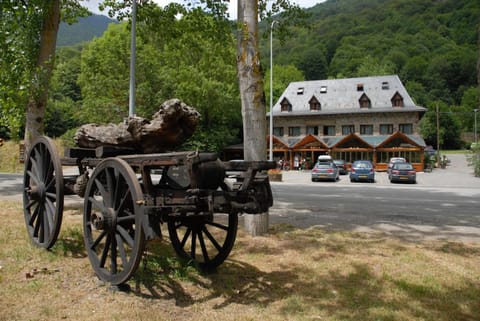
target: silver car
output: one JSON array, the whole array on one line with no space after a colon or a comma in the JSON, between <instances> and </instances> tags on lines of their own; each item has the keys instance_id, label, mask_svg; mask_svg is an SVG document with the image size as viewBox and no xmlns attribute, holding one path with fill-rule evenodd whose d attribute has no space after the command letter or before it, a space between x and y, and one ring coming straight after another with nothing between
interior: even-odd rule
<instances>
[{"instance_id":1,"label":"silver car","mask_svg":"<svg viewBox=\"0 0 480 321\"><path fill-rule=\"evenodd\" d=\"M311 172L311 178L312 182L316 181L323 180L337 181L339 178L339 170L337 166L332 162L317 162Z\"/></svg>"}]
</instances>

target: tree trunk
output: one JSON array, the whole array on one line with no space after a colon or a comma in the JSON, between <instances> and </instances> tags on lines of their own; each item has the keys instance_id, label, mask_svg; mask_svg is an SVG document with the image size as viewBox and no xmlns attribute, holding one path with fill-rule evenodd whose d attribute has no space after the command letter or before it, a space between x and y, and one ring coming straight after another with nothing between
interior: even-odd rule
<instances>
[{"instance_id":1,"label":"tree trunk","mask_svg":"<svg viewBox=\"0 0 480 321\"><path fill-rule=\"evenodd\" d=\"M239 26L237 44L237 67L242 108L244 145L244 159L248 161L257 161L266 159L266 108L258 44L258 0L238 0L238 22ZM252 215L245 215L245 230L254 236L264 234L268 231L268 211L267 213Z\"/></svg>"},{"instance_id":2,"label":"tree trunk","mask_svg":"<svg viewBox=\"0 0 480 321\"><path fill-rule=\"evenodd\" d=\"M60 0L48 0L49 4L45 8L46 12L44 12L42 28L40 36L40 45L37 63L37 67L34 73L32 86L26 112L25 142L26 150L30 148L32 143L35 138L43 134L45 110L47 105L49 84L54 64L55 57L56 43L60 19Z\"/></svg>"}]
</instances>

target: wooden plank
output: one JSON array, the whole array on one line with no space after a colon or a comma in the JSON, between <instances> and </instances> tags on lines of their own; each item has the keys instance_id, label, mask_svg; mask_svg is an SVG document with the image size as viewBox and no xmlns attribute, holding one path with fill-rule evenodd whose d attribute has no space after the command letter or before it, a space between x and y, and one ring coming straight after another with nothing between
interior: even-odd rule
<instances>
[{"instance_id":1,"label":"wooden plank","mask_svg":"<svg viewBox=\"0 0 480 321\"><path fill-rule=\"evenodd\" d=\"M138 153L138 151L133 148L120 147L114 146L100 146L95 149L95 156L98 158L103 158L119 156L124 155L130 155Z\"/></svg>"},{"instance_id":2,"label":"wooden plank","mask_svg":"<svg viewBox=\"0 0 480 321\"><path fill-rule=\"evenodd\" d=\"M91 158L95 157L95 149L85 148L74 148L66 147L64 151L64 156L67 158L84 158L88 157Z\"/></svg>"}]
</instances>

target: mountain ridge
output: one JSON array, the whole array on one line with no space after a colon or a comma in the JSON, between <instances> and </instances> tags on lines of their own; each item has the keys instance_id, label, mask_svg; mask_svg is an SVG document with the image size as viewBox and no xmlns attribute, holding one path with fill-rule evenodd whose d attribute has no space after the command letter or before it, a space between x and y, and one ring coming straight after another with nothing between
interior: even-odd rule
<instances>
[{"instance_id":1,"label":"mountain ridge","mask_svg":"<svg viewBox=\"0 0 480 321\"><path fill-rule=\"evenodd\" d=\"M90 41L96 37L100 37L108 27L109 23L118 23L118 21L103 15L92 14L91 16L78 18L78 22L72 24L68 24L63 21L60 25L57 40L57 47L71 46Z\"/></svg>"}]
</instances>

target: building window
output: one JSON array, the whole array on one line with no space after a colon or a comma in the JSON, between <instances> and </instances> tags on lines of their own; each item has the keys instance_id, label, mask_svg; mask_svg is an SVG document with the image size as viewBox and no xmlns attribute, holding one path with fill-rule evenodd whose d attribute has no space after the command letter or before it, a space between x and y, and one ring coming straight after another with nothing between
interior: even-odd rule
<instances>
[{"instance_id":1,"label":"building window","mask_svg":"<svg viewBox=\"0 0 480 321\"><path fill-rule=\"evenodd\" d=\"M385 82L382 82L382 90L388 90L389 88L389 84L386 80Z\"/></svg>"},{"instance_id":2,"label":"building window","mask_svg":"<svg viewBox=\"0 0 480 321\"><path fill-rule=\"evenodd\" d=\"M373 125L360 125L360 134L363 135L373 135Z\"/></svg>"},{"instance_id":3,"label":"building window","mask_svg":"<svg viewBox=\"0 0 480 321\"><path fill-rule=\"evenodd\" d=\"M361 84L357 84L357 91L359 91L363 92L364 90L364 85L360 83Z\"/></svg>"},{"instance_id":4,"label":"building window","mask_svg":"<svg viewBox=\"0 0 480 321\"><path fill-rule=\"evenodd\" d=\"M281 106L281 111L284 112L291 112L292 110L292 106L288 100L289 99L284 98L280 104Z\"/></svg>"},{"instance_id":5,"label":"building window","mask_svg":"<svg viewBox=\"0 0 480 321\"><path fill-rule=\"evenodd\" d=\"M323 94L327 93L327 86L321 86L320 91L321 94Z\"/></svg>"},{"instance_id":6,"label":"building window","mask_svg":"<svg viewBox=\"0 0 480 321\"><path fill-rule=\"evenodd\" d=\"M403 97L397 92L396 92L392 98L391 100L392 106L393 107L404 107Z\"/></svg>"},{"instance_id":7,"label":"building window","mask_svg":"<svg viewBox=\"0 0 480 321\"><path fill-rule=\"evenodd\" d=\"M351 133L354 133L355 132L355 128L354 125L342 125L342 135L347 135Z\"/></svg>"},{"instance_id":8,"label":"building window","mask_svg":"<svg viewBox=\"0 0 480 321\"><path fill-rule=\"evenodd\" d=\"M379 131L381 135L389 135L393 133L393 124L380 124Z\"/></svg>"},{"instance_id":9,"label":"building window","mask_svg":"<svg viewBox=\"0 0 480 321\"><path fill-rule=\"evenodd\" d=\"M413 124L399 124L399 131L405 134L413 134Z\"/></svg>"},{"instance_id":10,"label":"building window","mask_svg":"<svg viewBox=\"0 0 480 321\"><path fill-rule=\"evenodd\" d=\"M307 136L309 134L314 135L318 135L318 126L307 126L306 129Z\"/></svg>"},{"instance_id":11,"label":"building window","mask_svg":"<svg viewBox=\"0 0 480 321\"><path fill-rule=\"evenodd\" d=\"M324 126L323 129L323 135L328 136L334 136L336 135L336 131L335 126Z\"/></svg>"},{"instance_id":12,"label":"building window","mask_svg":"<svg viewBox=\"0 0 480 321\"><path fill-rule=\"evenodd\" d=\"M274 127L273 130L273 135L279 137L283 137L284 135L284 128L282 127Z\"/></svg>"},{"instance_id":13,"label":"building window","mask_svg":"<svg viewBox=\"0 0 480 321\"><path fill-rule=\"evenodd\" d=\"M291 136L295 137L296 136L300 136L300 127L294 126L296 127L289 127L288 130L288 135Z\"/></svg>"},{"instance_id":14,"label":"building window","mask_svg":"<svg viewBox=\"0 0 480 321\"><path fill-rule=\"evenodd\" d=\"M297 95L303 95L304 91L304 88L303 87L299 87L297 90Z\"/></svg>"},{"instance_id":15,"label":"building window","mask_svg":"<svg viewBox=\"0 0 480 321\"><path fill-rule=\"evenodd\" d=\"M371 102L367 95L363 93L359 100L359 104L361 108L370 108L371 106Z\"/></svg>"},{"instance_id":16,"label":"building window","mask_svg":"<svg viewBox=\"0 0 480 321\"><path fill-rule=\"evenodd\" d=\"M317 100L315 96L312 96L312 97L309 102L310 107L310 111L320 111L321 109L321 105L319 101Z\"/></svg>"}]
</instances>

